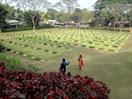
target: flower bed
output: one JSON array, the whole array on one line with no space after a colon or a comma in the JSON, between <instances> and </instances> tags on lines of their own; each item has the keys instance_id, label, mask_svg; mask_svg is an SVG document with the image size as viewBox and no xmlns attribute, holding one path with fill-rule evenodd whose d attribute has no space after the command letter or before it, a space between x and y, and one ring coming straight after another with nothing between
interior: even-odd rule
<instances>
[{"instance_id":1,"label":"flower bed","mask_svg":"<svg viewBox=\"0 0 132 99\"><path fill-rule=\"evenodd\" d=\"M31 72L24 71L16 72L7 70L4 66L4 63L0 62L0 99L45 99L43 98L50 99L109 99L108 95L110 91L110 90L105 84L100 81L94 81L94 79L90 77L86 76L87 77L82 77L79 75L75 76L71 76L70 72L66 75L62 75L61 73L54 72L46 73L46 72L42 74Z\"/></svg>"}]
</instances>

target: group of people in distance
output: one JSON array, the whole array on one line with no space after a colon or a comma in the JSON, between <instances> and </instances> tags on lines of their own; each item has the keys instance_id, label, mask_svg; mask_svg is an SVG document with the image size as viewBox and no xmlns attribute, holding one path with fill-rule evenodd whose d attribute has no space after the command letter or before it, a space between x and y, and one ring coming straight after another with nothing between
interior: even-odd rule
<instances>
[{"instance_id":1,"label":"group of people in distance","mask_svg":"<svg viewBox=\"0 0 132 99\"><path fill-rule=\"evenodd\" d=\"M63 72L64 76L66 72L66 66L69 65L70 62L65 60L65 58L63 58L61 64L60 65L60 69L59 69L62 74ZM84 65L84 63L82 55L79 55L78 60L78 64L79 70L83 70L82 69Z\"/></svg>"}]
</instances>

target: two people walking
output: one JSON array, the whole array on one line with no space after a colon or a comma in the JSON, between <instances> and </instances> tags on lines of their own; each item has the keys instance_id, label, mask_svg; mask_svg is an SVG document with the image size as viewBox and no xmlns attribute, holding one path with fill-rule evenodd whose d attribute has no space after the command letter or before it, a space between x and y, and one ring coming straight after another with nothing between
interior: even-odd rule
<instances>
[{"instance_id":1,"label":"two people walking","mask_svg":"<svg viewBox=\"0 0 132 99\"><path fill-rule=\"evenodd\" d=\"M64 75L66 72L66 66L68 66L70 62L65 60L65 58L63 58L61 63L60 66L60 70L59 68L60 72L62 72ZM78 64L79 70L83 70L82 69L84 65L84 63L82 55L79 55L78 60Z\"/></svg>"}]
</instances>

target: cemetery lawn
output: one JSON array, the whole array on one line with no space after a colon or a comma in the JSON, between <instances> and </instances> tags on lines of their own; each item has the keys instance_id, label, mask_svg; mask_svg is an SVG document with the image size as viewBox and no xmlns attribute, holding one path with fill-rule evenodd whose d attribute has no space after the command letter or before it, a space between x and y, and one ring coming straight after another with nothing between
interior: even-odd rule
<instances>
[{"instance_id":1,"label":"cemetery lawn","mask_svg":"<svg viewBox=\"0 0 132 99\"><path fill-rule=\"evenodd\" d=\"M23 67L29 70L28 64L30 64L34 66L34 67L38 69L38 72L53 71L58 71L59 66L62 58L64 57L70 61L70 65L67 67L67 71L72 73L73 75L78 74L91 76L97 80L102 81L107 84L108 87L111 88L110 99L131 99L132 97L132 62L132 34L126 33L128 32L122 33L117 32L102 30L94 30L74 29L47 29L43 30L38 30L33 35L32 31L25 31L12 33L12 32L8 33L0 34L0 42L5 46L8 51L4 52L5 55L12 56L21 60ZM85 65L82 71L78 71L77 59L80 53L81 54L82 54L84 58Z\"/></svg>"}]
</instances>

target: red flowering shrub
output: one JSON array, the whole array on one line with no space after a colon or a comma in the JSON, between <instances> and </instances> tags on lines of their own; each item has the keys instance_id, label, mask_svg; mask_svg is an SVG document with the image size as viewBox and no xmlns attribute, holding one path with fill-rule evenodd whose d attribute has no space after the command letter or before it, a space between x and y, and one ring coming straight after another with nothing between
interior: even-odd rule
<instances>
[{"instance_id":1,"label":"red flowering shrub","mask_svg":"<svg viewBox=\"0 0 132 99\"><path fill-rule=\"evenodd\" d=\"M7 70L4 66L4 63L0 62L0 99L44 99L45 96L46 98L47 99L109 99L108 95L110 91L105 84L99 81L94 81L94 79L90 77L86 76L87 77L82 77L79 75L75 76L71 76L70 72L66 75L61 75L63 74L55 72L45 73L41 74L37 73L23 71L17 72Z\"/></svg>"}]
</instances>

